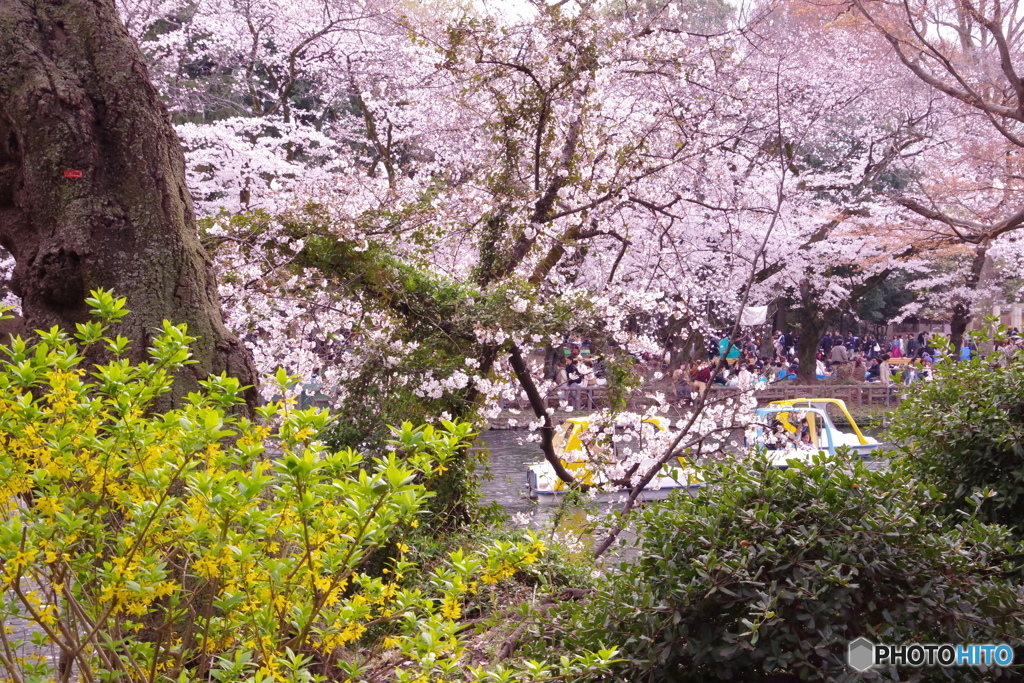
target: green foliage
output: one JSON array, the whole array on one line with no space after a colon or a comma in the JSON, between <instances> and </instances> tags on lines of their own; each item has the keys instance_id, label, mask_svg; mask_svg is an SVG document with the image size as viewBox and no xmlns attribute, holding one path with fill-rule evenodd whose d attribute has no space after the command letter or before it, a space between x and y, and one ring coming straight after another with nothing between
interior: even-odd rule
<instances>
[{"instance_id":1,"label":"green foliage","mask_svg":"<svg viewBox=\"0 0 1024 683\"><path fill-rule=\"evenodd\" d=\"M609 406L612 411L625 411L628 406L628 402L633 393L642 385L642 379L634 372L635 358L627 354L620 355L609 355L605 357L605 369L607 380L607 394L609 402Z\"/></svg>"},{"instance_id":2,"label":"green foliage","mask_svg":"<svg viewBox=\"0 0 1024 683\"><path fill-rule=\"evenodd\" d=\"M909 287L913 278L904 271L897 271L864 293L857 302L857 317L866 322L874 324L884 324L898 316L903 307L915 301L917 296L914 290Z\"/></svg>"},{"instance_id":3,"label":"green foliage","mask_svg":"<svg viewBox=\"0 0 1024 683\"><path fill-rule=\"evenodd\" d=\"M509 586L510 590L520 589L525 586L543 593L554 591L565 587L586 588L592 584L593 560L585 553L572 553L566 545L556 541L543 543L543 552L538 553L535 562L518 567L514 576L516 582ZM451 553L457 550L484 550L498 543L516 542L522 539L522 532L507 525L490 525L481 523L461 529L458 535L437 536L433 535L412 535L408 542L410 547L408 558L427 570L448 562ZM480 595L475 603L467 603L465 611L470 613L475 605L484 612L488 611L484 601L487 596Z\"/></svg>"},{"instance_id":4,"label":"green foliage","mask_svg":"<svg viewBox=\"0 0 1024 683\"><path fill-rule=\"evenodd\" d=\"M777 674L794 675L804 680L844 679L846 643L862 635L878 642L1007 642L1019 646L1023 634L1018 560L1021 549L1003 528L983 525L972 515L947 524L936 514L942 495L933 487L894 471L869 471L857 458L841 453L779 471L761 454L750 460L710 464L703 472L707 486L695 497L680 495L643 512L640 520L641 554L635 563L622 565L586 604L566 611L560 624L561 645L569 650L614 642L628 661L617 672L618 679L626 681L754 680ZM927 674L975 681L979 672L948 670Z\"/></svg>"},{"instance_id":5,"label":"green foliage","mask_svg":"<svg viewBox=\"0 0 1024 683\"><path fill-rule=\"evenodd\" d=\"M345 379L345 419L333 422L324 438L332 449L353 448L382 453L389 435L384 425L409 421L417 424L445 414L456 420L476 421L483 401L476 386L468 382L468 375L478 373L499 385L511 378L498 376L491 366L508 344L508 336L493 331L516 329L531 338L549 338L594 332L593 305L585 295L564 296L538 307L539 288L512 276L486 289L441 275L414 254L395 254L376 240L369 243L345 238L350 226L340 225L325 206L311 203L279 216L257 212L205 222L205 245L215 254L220 247L236 250L246 259L266 264L267 275L251 285L275 290L296 286L294 276L317 272L329 282L338 298L358 299L364 316L351 330L333 331L323 348L354 350L363 358L356 376ZM437 531L472 521L479 470L485 465L467 449L429 489L436 494L426 504L438 517ZM424 390L425 382L464 375L467 383L459 390ZM412 219L413 205L403 214L363 216L366 230L377 222L390 224ZM429 204L433 191L427 191L422 203ZM258 337L260 330L247 330Z\"/></svg>"},{"instance_id":6,"label":"green foliage","mask_svg":"<svg viewBox=\"0 0 1024 683\"><path fill-rule=\"evenodd\" d=\"M415 457L424 452L435 452L439 447L449 454L443 461L439 461L433 476L423 483L430 496L425 505L425 511L431 518L430 535L441 535L472 523L495 518L498 514L493 509L476 505L481 472L486 464L486 454L469 447L479 432L472 431L469 423L454 424L442 419L442 429L438 430L428 424L415 427L407 421L397 433L404 444L415 444L414 448L402 447L396 453L401 458ZM326 441L329 445L336 438L337 432L325 432Z\"/></svg>"},{"instance_id":7,"label":"green foliage","mask_svg":"<svg viewBox=\"0 0 1024 683\"><path fill-rule=\"evenodd\" d=\"M983 506L979 516L986 521L1008 525L1019 537L1024 531L1024 363L1019 359L1005 367L994 367L985 359L977 358L968 362L945 362L937 365L935 381L917 384L893 413L890 434L902 457L896 461L896 466L935 485L946 497L940 509L947 514L972 508L966 499L977 489L994 491L996 495Z\"/></svg>"},{"instance_id":8,"label":"green foliage","mask_svg":"<svg viewBox=\"0 0 1024 683\"><path fill-rule=\"evenodd\" d=\"M393 454L372 460L351 449L330 452L317 437L331 418L317 409L300 410L288 399L259 408L259 423L230 413L243 400L237 379L211 376L179 406L162 414L152 411L153 400L171 390L174 373L190 362L188 330L165 322L144 363L134 364L120 357L128 341L108 334L109 326L126 313L125 301L97 291L89 301L97 318L70 335L56 328L0 347L0 634L0 664L13 680L48 680L57 675L57 660L18 656L27 644L10 630L28 622L37 647L53 647L81 681L320 681L361 678L380 655L405 664L392 672L395 681L572 679L601 670L615 653L584 652L553 666L531 661L493 670L466 667L460 619L466 602L483 599L511 576L539 562L547 549L534 535L520 535L471 551L454 550L424 574L408 558L410 547L402 541L421 523L430 482L454 460L472 435L469 425L446 422L440 428L403 426L393 431ZM109 357L88 370L82 366L86 349L105 346ZM370 560L388 546L396 550L380 572L369 571ZM299 381L281 370L275 378L284 395Z\"/></svg>"}]
</instances>

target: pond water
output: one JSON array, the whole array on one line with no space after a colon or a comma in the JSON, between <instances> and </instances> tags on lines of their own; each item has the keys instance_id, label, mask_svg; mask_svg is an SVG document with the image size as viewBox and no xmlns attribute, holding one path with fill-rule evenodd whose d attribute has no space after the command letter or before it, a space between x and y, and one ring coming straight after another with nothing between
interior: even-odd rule
<instances>
[{"instance_id":1,"label":"pond water","mask_svg":"<svg viewBox=\"0 0 1024 683\"><path fill-rule=\"evenodd\" d=\"M526 497L526 464L542 460L543 456L539 443L527 441L528 430L488 430L481 433L477 440L478 445L488 449L490 453L488 465L490 477L481 481L481 491L484 503L497 502L509 513L528 512L536 506Z\"/></svg>"},{"instance_id":2,"label":"pond water","mask_svg":"<svg viewBox=\"0 0 1024 683\"><path fill-rule=\"evenodd\" d=\"M527 441L529 430L486 430L477 439L478 446L487 448L490 453L488 468L490 476L481 480L482 503L497 502L508 515L528 514L526 526L538 530L550 531L560 506L540 506L526 497L526 464L543 460L540 443ZM610 508L610 503L596 503L583 508L565 510L558 518L559 536L563 542L568 542L576 549L571 552L589 556L591 546L604 537L604 533L594 527L595 520L603 518ZM633 547L637 536L628 528L620 533L618 541L604 557L604 561L613 563L633 557L636 551ZM523 524L521 519L511 524Z\"/></svg>"},{"instance_id":3,"label":"pond water","mask_svg":"<svg viewBox=\"0 0 1024 683\"><path fill-rule=\"evenodd\" d=\"M486 430L481 433L477 441L478 445L488 449L490 454L488 465L490 476L481 481L481 495L484 503L496 502L509 514L533 511L537 506L526 497L526 464L543 460L543 455L539 443L528 441L530 432L526 430ZM883 429L864 429L864 434L882 439ZM885 461L868 462L868 467L872 469L885 466Z\"/></svg>"},{"instance_id":4,"label":"pond water","mask_svg":"<svg viewBox=\"0 0 1024 683\"><path fill-rule=\"evenodd\" d=\"M534 510L537 506L526 497L526 464L545 460L539 443L528 441L530 431L521 429L513 430L488 430L481 433L477 440L477 444L488 449L490 454L489 465L490 478L481 481L481 492L484 503L498 502L509 514ZM629 445L630 440L626 439L622 445Z\"/></svg>"}]
</instances>

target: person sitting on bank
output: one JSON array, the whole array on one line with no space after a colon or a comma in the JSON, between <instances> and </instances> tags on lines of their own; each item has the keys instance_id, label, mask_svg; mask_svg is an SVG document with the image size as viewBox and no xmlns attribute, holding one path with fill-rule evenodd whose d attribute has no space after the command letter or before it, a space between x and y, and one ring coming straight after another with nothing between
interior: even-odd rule
<instances>
[{"instance_id":1,"label":"person sitting on bank","mask_svg":"<svg viewBox=\"0 0 1024 683\"><path fill-rule=\"evenodd\" d=\"M674 372L673 375L676 393L677 403L680 407L691 405L693 397L693 388L690 382L689 377L690 373L688 367L684 366Z\"/></svg>"},{"instance_id":2,"label":"person sitting on bank","mask_svg":"<svg viewBox=\"0 0 1024 683\"><path fill-rule=\"evenodd\" d=\"M753 385L754 378L752 373L749 370L749 366L745 363L740 366L739 371L736 376L737 384L741 389L750 389Z\"/></svg>"},{"instance_id":3,"label":"person sitting on bank","mask_svg":"<svg viewBox=\"0 0 1024 683\"><path fill-rule=\"evenodd\" d=\"M892 383L892 374L891 367L889 363L890 357L888 354L883 354L879 366L879 381L885 386L890 386Z\"/></svg>"},{"instance_id":4,"label":"person sitting on bank","mask_svg":"<svg viewBox=\"0 0 1024 683\"><path fill-rule=\"evenodd\" d=\"M849 374L850 379L857 382L863 382L866 380L867 370L861 358L856 358L851 366L851 370Z\"/></svg>"},{"instance_id":5,"label":"person sitting on bank","mask_svg":"<svg viewBox=\"0 0 1024 683\"><path fill-rule=\"evenodd\" d=\"M692 373L693 387L698 393L703 393L705 390L707 385L711 383L712 381L713 366L709 363L704 363Z\"/></svg>"},{"instance_id":6,"label":"person sitting on bank","mask_svg":"<svg viewBox=\"0 0 1024 683\"><path fill-rule=\"evenodd\" d=\"M879 358L873 356L870 366L867 370L866 377L866 381L872 382L876 381L880 381L880 371L881 371Z\"/></svg>"},{"instance_id":7,"label":"person sitting on bank","mask_svg":"<svg viewBox=\"0 0 1024 683\"><path fill-rule=\"evenodd\" d=\"M837 344L832 348L829 359L834 363L845 363L850 361L849 353L845 345L841 344Z\"/></svg>"},{"instance_id":8,"label":"person sitting on bank","mask_svg":"<svg viewBox=\"0 0 1024 683\"><path fill-rule=\"evenodd\" d=\"M851 363L847 362L834 362L833 368L836 379L843 380L849 380L853 379L853 367ZM859 381L862 378L858 378Z\"/></svg>"}]
</instances>

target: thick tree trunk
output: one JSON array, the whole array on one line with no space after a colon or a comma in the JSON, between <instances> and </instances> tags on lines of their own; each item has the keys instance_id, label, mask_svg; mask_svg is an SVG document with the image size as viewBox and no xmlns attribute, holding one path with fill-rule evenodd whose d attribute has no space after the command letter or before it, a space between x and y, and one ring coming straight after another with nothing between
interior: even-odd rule
<instances>
[{"instance_id":1,"label":"thick tree trunk","mask_svg":"<svg viewBox=\"0 0 1024 683\"><path fill-rule=\"evenodd\" d=\"M556 376L558 362L565 356L560 346L556 348L552 346L545 346L544 379L552 379Z\"/></svg>"},{"instance_id":2,"label":"thick tree trunk","mask_svg":"<svg viewBox=\"0 0 1024 683\"><path fill-rule=\"evenodd\" d=\"M112 0L1 0L0 5L0 242L17 260L11 288L21 298L26 327L69 326L89 317L83 300L92 288L107 288L128 299L131 313L117 331L133 340L134 359L144 359L146 346L163 319L188 324L189 333L199 338L192 350L198 363L178 383L174 396L181 396L207 375L224 371L251 385L255 378L249 355L223 325L211 263L199 244L192 201L184 180L184 160L180 143L149 79L139 49L120 23Z\"/></svg>"},{"instance_id":3,"label":"thick tree trunk","mask_svg":"<svg viewBox=\"0 0 1024 683\"><path fill-rule=\"evenodd\" d=\"M971 310L972 304L985 306L979 302L957 302L952 306L951 327L951 339L954 357L957 357L966 331L969 327L973 319ZM986 272L991 279L991 264L987 254L988 244L982 244L975 247L975 254L966 277L966 285L971 291L975 291L984 284ZM989 303L988 299L983 303Z\"/></svg>"},{"instance_id":4,"label":"thick tree trunk","mask_svg":"<svg viewBox=\"0 0 1024 683\"><path fill-rule=\"evenodd\" d=\"M803 384L812 384L817 382L816 361L817 352L822 334L821 330L813 326L801 325L800 338L797 350L797 355L799 362L798 383Z\"/></svg>"},{"instance_id":5,"label":"thick tree trunk","mask_svg":"<svg viewBox=\"0 0 1024 683\"><path fill-rule=\"evenodd\" d=\"M805 284L801 288L801 307L796 311L800 330L800 339L796 350L799 362L798 383L803 384L812 384L817 382L816 363L817 351L829 321L824 312L818 309L816 292Z\"/></svg>"},{"instance_id":6,"label":"thick tree trunk","mask_svg":"<svg viewBox=\"0 0 1024 683\"><path fill-rule=\"evenodd\" d=\"M780 297L773 318L773 331L780 331L788 335L790 332L788 322L790 307L788 302L785 297Z\"/></svg>"},{"instance_id":7,"label":"thick tree trunk","mask_svg":"<svg viewBox=\"0 0 1024 683\"><path fill-rule=\"evenodd\" d=\"M965 333L972 319L972 317L969 306L963 303L957 303L953 305L950 323L950 337L952 348L951 352L954 358L958 357L959 352L963 339Z\"/></svg>"}]
</instances>

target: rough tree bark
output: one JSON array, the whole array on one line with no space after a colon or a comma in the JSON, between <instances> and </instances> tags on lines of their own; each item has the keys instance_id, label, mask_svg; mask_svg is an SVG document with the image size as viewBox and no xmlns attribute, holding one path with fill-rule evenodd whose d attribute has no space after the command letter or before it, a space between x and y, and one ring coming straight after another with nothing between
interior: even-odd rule
<instances>
[{"instance_id":1,"label":"rough tree bark","mask_svg":"<svg viewBox=\"0 0 1024 683\"><path fill-rule=\"evenodd\" d=\"M798 377L797 381L801 384L813 384L817 383L816 361L818 348L831 320L828 311L819 310L817 294L805 280L800 287L802 307L797 310L797 317L800 328L800 338L796 350L799 363Z\"/></svg>"},{"instance_id":2,"label":"rough tree bark","mask_svg":"<svg viewBox=\"0 0 1024 683\"><path fill-rule=\"evenodd\" d=\"M811 288L808 281L803 281L800 288L801 308L796 312L801 330L800 341L797 350L800 368L797 381L802 384L817 383L816 364L816 354L824 335L845 312L840 308L821 308L818 304L821 295ZM882 283L893 273L892 268L887 268L869 276L862 282L852 288L845 302L846 310L852 310L858 301L868 292Z\"/></svg>"},{"instance_id":3,"label":"rough tree bark","mask_svg":"<svg viewBox=\"0 0 1024 683\"><path fill-rule=\"evenodd\" d=\"M183 152L168 115L148 77L140 51L121 24L112 0L0 0L0 242L17 260L10 288L22 299L23 328L68 327L89 317L84 299L92 288L107 288L127 298L132 314L124 319L118 331L133 340L134 359L143 359L148 342L164 318L188 325L189 333L199 338L192 350L198 363L177 383L175 398L194 388L197 380L224 371L251 385L256 378L248 353L223 324L211 262L199 244L192 201L185 184Z\"/></svg>"},{"instance_id":4,"label":"rough tree bark","mask_svg":"<svg viewBox=\"0 0 1024 683\"><path fill-rule=\"evenodd\" d=\"M952 307L952 313L950 322L951 330L950 338L954 356L958 354L963 341L964 335L973 320L971 301L962 301L955 303ZM988 254L989 244L983 242L974 249L974 256L971 262L971 267L967 274L965 283L968 289L974 292L981 286L984 280L985 270L992 270L990 264L988 269L985 267L990 261Z\"/></svg>"}]
</instances>

